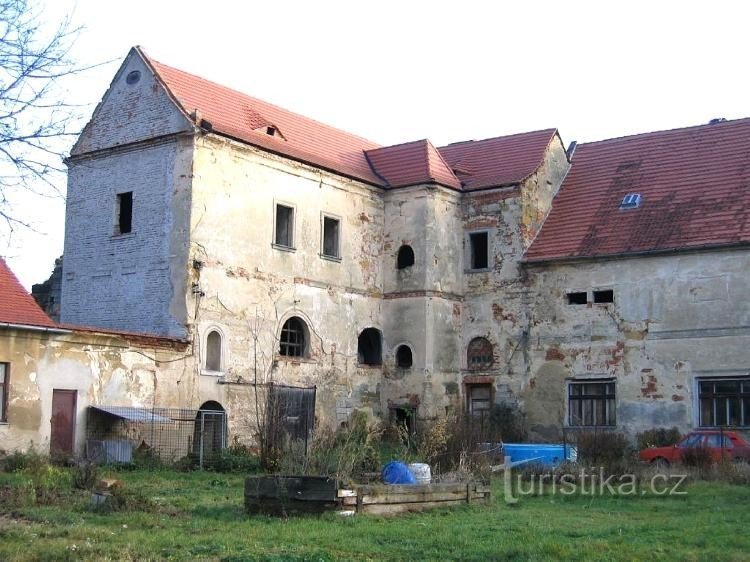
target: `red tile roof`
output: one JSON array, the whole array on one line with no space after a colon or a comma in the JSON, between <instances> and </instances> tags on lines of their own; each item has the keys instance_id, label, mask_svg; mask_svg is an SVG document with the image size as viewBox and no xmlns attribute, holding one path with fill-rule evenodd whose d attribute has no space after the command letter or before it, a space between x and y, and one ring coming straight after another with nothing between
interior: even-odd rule
<instances>
[{"instance_id":1,"label":"red tile roof","mask_svg":"<svg viewBox=\"0 0 750 562\"><path fill-rule=\"evenodd\" d=\"M574 155L571 169L553 203L551 211L538 236L525 255L526 262L568 258L603 256L730 245L750 243L750 118L681 129L650 133L579 145ZM619 209L623 196L637 192L642 198L639 208Z\"/></svg>"},{"instance_id":2,"label":"red tile roof","mask_svg":"<svg viewBox=\"0 0 750 562\"><path fill-rule=\"evenodd\" d=\"M408 143L366 151L370 163L379 176L384 179L389 187L400 187L428 183L436 183L456 189L461 189L461 183L438 151L429 140L421 140Z\"/></svg>"},{"instance_id":3,"label":"red tile roof","mask_svg":"<svg viewBox=\"0 0 750 562\"><path fill-rule=\"evenodd\" d=\"M384 148L370 141L153 60L136 48L188 116L199 110L200 117L211 124L213 132L332 171L382 187L398 187L419 183L436 182L455 189L476 189L514 184L524 180L537 169L556 130L552 129L478 141L468 141L437 149L427 140ZM275 134L267 134L270 126Z\"/></svg>"},{"instance_id":4,"label":"red tile roof","mask_svg":"<svg viewBox=\"0 0 750 562\"><path fill-rule=\"evenodd\" d=\"M555 128L476 141L461 142L439 148L440 152L462 182L465 190L469 190L518 184L530 176L541 166L546 150L557 132Z\"/></svg>"},{"instance_id":5,"label":"red tile roof","mask_svg":"<svg viewBox=\"0 0 750 562\"><path fill-rule=\"evenodd\" d=\"M55 328L56 324L43 312L31 295L27 293L21 284L2 258L0 258L0 323L4 323L40 327Z\"/></svg>"},{"instance_id":6,"label":"red tile roof","mask_svg":"<svg viewBox=\"0 0 750 562\"><path fill-rule=\"evenodd\" d=\"M375 143L292 112L153 60L140 51L144 58L153 68L166 87L181 105L184 112L189 115L198 109L202 118L210 123L214 132L333 171L377 185L382 185L382 181L369 166L363 151L379 147ZM280 134L272 136L267 133L267 126L272 126Z\"/></svg>"}]
</instances>

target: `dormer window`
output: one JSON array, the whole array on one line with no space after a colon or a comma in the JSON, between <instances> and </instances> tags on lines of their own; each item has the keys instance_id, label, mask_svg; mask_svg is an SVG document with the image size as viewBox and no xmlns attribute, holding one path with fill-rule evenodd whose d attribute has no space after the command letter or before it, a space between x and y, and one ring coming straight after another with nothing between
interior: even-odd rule
<instances>
[{"instance_id":1,"label":"dormer window","mask_svg":"<svg viewBox=\"0 0 750 562\"><path fill-rule=\"evenodd\" d=\"M622 201L620 205L620 209L626 209L639 208L641 201L641 195L637 193L630 193L625 196Z\"/></svg>"},{"instance_id":2,"label":"dormer window","mask_svg":"<svg viewBox=\"0 0 750 562\"><path fill-rule=\"evenodd\" d=\"M266 129L266 134L270 136L275 136L276 134L276 128L271 126L268 126Z\"/></svg>"}]
</instances>

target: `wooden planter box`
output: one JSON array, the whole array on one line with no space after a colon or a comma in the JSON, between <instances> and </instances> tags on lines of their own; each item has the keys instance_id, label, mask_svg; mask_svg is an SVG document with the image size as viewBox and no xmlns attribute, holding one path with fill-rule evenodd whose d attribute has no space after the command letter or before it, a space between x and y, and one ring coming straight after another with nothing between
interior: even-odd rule
<instances>
[{"instance_id":1,"label":"wooden planter box","mask_svg":"<svg viewBox=\"0 0 750 562\"><path fill-rule=\"evenodd\" d=\"M490 484L478 482L413 485L362 485L344 486L334 479L314 476L256 476L246 478L245 491L245 505L248 512L256 514L287 515L306 513L321 513L325 511L337 511L344 514L367 513L379 515L389 515L464 504L487 503L490 498Z\"/></svg>"}]
</instances>

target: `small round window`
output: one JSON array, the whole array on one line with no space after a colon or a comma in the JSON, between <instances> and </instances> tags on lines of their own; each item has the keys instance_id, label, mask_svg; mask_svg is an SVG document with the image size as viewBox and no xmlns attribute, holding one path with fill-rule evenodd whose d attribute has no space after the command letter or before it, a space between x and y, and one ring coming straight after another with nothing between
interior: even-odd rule
<instances>
[{"instance_id":1,"label":"small round window","mask_svg":"<svg viewBox=\"0 0 750 562\"><path fill-rule=\"evenodd\" d=\"M134 70L127 74L126 79L127 84L131 85L135 84L140 80L141 76L141 72L137 70Z\"/></svg>"}]
</instances>

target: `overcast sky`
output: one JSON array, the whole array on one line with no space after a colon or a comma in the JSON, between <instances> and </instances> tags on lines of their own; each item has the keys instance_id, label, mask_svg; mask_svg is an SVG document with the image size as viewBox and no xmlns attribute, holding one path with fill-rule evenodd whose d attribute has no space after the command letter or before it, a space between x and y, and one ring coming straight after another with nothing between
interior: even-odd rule
<instances>
[{"instance_id":1,"label":"overcast sky","mask_svg":"<svg viewBox=\"0 0 750 562\"><path fill-rule=\"evenodd\" d=\"M428 138L438 145L557 126L566 144L705 123L716 117L736 118L750 116L748 61L750 3L713 1L545 2L435 1L322 2L309 1L164 1L47 0L43 16L53 22L70 11L76 24L85 26L72 55L84 65L111 59L116 61L77 79L67 95L94 108L130 47L139 43L151 57L383 144ZM37 231L16 232L11 241L1 240L0 250L27 288L46 279L63 246L64 200L33 197L19 203L23 216L33 222Z\"/></svg>"}]
</instances>

